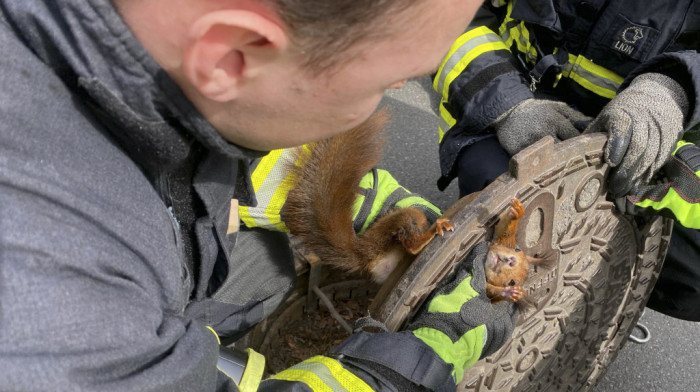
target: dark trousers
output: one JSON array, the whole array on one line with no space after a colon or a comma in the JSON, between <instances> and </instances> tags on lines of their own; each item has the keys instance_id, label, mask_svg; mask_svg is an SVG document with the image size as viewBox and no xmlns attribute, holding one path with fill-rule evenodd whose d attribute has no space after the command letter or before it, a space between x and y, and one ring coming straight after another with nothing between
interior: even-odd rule
<instances>
[{"instance_id":1,"label":"dark trousers","mask_svg":"<svg viewBox=\"0 0 700 392\"><path fill-rule=\"evenodd\" d=\"M483 139L463 148L458 157L457 163L460 198L468 194L481 190L491 183L499 176L508 170L508 164L510 157L507 152L503 149L494 134L494 136Z\"/></svg>"}]
</instances>

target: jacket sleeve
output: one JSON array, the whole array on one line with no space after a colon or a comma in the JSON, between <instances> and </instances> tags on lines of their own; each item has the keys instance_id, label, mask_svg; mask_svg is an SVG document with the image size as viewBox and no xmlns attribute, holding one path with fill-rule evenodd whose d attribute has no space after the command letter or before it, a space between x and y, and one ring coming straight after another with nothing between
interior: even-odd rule
<instances>
[{"instance_id":1,"label":"jacket sleeve","mask_svg":"<svg viewBox=\"0 0 700 392\"><path fill-rule=\"evenodd\" d=\"M132 181L142 182L138 188L149 190L147 180L122 175L120 171L102 171L110 166L88 159L90 149L100 149L86 137L76 149L84 154L72 154L73 175L83 179L73 182L53 157L52 149L60 150L72 141L49 143L39 157L28 157L23 139L14 144L0 137L0 229L0 383L7 390L212 391L217 389L217 342L205 326L181 316L189 295L175 246L174 232L167 212L156 196L144 198L130 186ZM26 128L4 128L4 136L17 130L28 143L43 143L32 139ZM120 161L116 154L102 153L105 162ZM98 173L112 177L113 182L96 181ZM113 197L124 201L119 207L110 201ZM153 208L147 215L142 208Z\"/></svg>"},{"instance_id":2,"label":"jacket sleeve","mask_svg":"<svg viewBox=\"0 0 700 392\"><path fill-rule=\"evenodd\" d=\"M518 61L512 54L508 45L501 37L496 14L504 10L506 4L496 7L486 3L479 11L472 25L453 45L441 64L435 76L433 86L441 98L439 109L440 164L443 176L454 177L453 166L461 149L470 143L474 136L486 132L488 127L502 114L523 100L534 97L525 76L519 69ZM508 37L512 45L512 36Z\"/></svg>"},{"instance_id":3,"label":"jacket sleeve","mask_svg":"<svg viewBox=\"0 0 700 392\"><path fill-rule=\"evenodd\" d=\"M457 387L451 375L452 367L444 361L428 346L409 332L400 332L396 333L384 332L377 333L357 332L330 352L329 356L317 356L306 360L262 382L260 387L260 391L356 391L360 392L379 391L453 391Z\"/></svg>"},{"instance_id":4,"label":"jacket sleeve","mask_svg":"<svg viewBox=\"0 0 700 392\"><path fill-rule=\"evenodd\" d=\"M243 223L249 228L258 227L275 231L289 232L282 218L281 213L288 194L295 184L290 174L290 168L295 164L300 164L296 159L297 148L272 150L268 155L256 161L251 168L251 180L256 194L257 206L239 206L239 214ZM390 173L385 170L375 168L366 174L360 182L360 188L353 209L353 223L355 231L361 234L377 219L393 208L402 208L411 207L419 209L424 212L429 221L433 222L440 216L441 212L437 207L421 196L411 192L402 186L398 182ZM311 143L298 148L308 149L313 148Z\"/></svg>"}]
</instances>

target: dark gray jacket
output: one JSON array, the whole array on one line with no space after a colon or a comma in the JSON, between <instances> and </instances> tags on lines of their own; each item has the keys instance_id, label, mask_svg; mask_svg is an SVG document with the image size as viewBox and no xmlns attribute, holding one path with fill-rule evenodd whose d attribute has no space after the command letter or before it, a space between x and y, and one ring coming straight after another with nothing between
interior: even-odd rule
<instances>
[{"instance_id":1,"label":"dark gray jacket","mask_svg":"<svg viewBox=\"0 0 700 392\"><path fill-rule=\"evenodd\" d=\"M476 37L477 44L487 43L478 39L503 40L508 46L485 51L484 46L465 44L467 64L451 82L443 107L456 122L448 131L448 124L440 146L441 187L445 187L457 174L456 161L461 150L494 129L490 126L497 118L522 101L533 97L562 100L590 116L595 116L615 94L625 88L634 77L644 72L661 72L679 81L690 97L692 111L686 122L686 131L700 123L700 101L694 98L700 95L700 55L696 52L700 47L700 0L660 0L642 3L637 0L595 0L583 1L561 0L485 1L471 26L475 28L485 26L493 32L492 38ZM537 87L534 96L531 87ZM447 76L449 69L441 73Z\"/></svg>"},{"instance_id":2,"label":"dark gray jacket","mask_svg":"<svg viewBox=\"0 0 700 392\"><path fill-rule=\"evenodd\" d=\"M133 37L108 1L6 1L0 1L0 278L0 390L214 390L217 386L217 341L206 325L225 335L243 331L263 316L260 302L245 304L216 301L213 297L226 274L213 272L225 270L235 238L226 236L231 197L251 202L244 173L251 158L263 155L229 144L200 116L176 86Z\"/></svg>"},{"instance_id":3,"label":"dark gray jacket","mask_svg":"<svg viewBox=\"0 0 700 392\"><path fill-rule=\"evenodd\" d=\"M216 367L219 346L208 325L220 335L236 340L277 305L294 283L294 266L281 264L275 256L259 261L236 247L236 236L226 234L232 197L247 205L254 203L248 172L249 161L264 154L230 145L203 118L133 36L108 0L0 0L0 257L0 391L14 391L189 391L238 390ZM339 361L371 386L403 391L419 387L407 380L454 389L449 366L411 333L356 334L335 351ZM300 382L271 380L263 382L261 390L309 390Z\"/></svg>"}]
</instances>

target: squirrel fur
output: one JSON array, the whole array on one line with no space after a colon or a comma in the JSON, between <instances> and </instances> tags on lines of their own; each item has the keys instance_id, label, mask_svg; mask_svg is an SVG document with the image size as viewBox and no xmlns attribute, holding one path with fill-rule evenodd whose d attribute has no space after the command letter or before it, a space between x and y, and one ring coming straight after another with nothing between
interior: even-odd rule
<instances>
[{"instance_id":1,"label":"squirrel fur","mask_svg":"<svg viewBox=\"0 0 700 392\"><path fill-rule=\"evenodd\" d=\"M528 276L530 263L541 263L545 259L535 258L527 255L518 248L516 242L516 236L520 219L524 214L525 209L520 201L515 198L511 200L509 209L501 217L494 230L494 243L490 246L485 263L485 269L487 286L486 288L487 296L495 303L503 301L517 302L526 299L526 292L522 287Z\"/></svg>"},{"instance_id":2,"label":"squirrel fur","mask_svg":"<svg viewBox=\"0 0 700 392\"><path fill-rule=\"evenodd\" d=\"M388 119L387 111L379 111L362 124L348 131L315 143L311 149L300 149L298 163L290 171L297 184L289 193L282 214L283 220L291 233L299 239L304 249L315 254L322 264L332 266L350 273L357 272L368 274L378 283L383 282L395 268L408 255L416 255L438 234L442 235L445 230L451 231L454 227L445 219L439 218L432 227L421 210L414 208L395 208L379 218L361 235L356 234L353 227L353 205L359 190L359 184L364 175L380 162L386 140L383 129Z\"/></svg>"}]
</instances>

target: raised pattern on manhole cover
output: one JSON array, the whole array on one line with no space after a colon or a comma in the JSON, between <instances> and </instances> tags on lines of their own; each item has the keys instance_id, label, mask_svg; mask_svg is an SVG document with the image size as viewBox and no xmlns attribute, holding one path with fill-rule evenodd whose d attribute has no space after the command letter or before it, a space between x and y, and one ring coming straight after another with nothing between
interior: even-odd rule
<instances>
[{"instance_id":1,"label":"raised pattern on manhole cover","mask_svg":"<svg viewBox=\"0 0 700 392\"><path fill-rule=\"evenodd\" d=\"M517 237L519 246L529 254L547 257L551 262L549 267L533 267L525 287L536 305L522 313L512 339L497 352L468 369L458 389L464 391L563 391L590 390L620 349L640 315L659 272L667 249L672 226L669 220L660 218L639 222L618 214L612 203L606 200L605 177L608 168L602 160L603 135L587 135L557 144L547 137L514 157L509 174L505 174L485 190L447 212L456 226L455 232L430 244L409 268L389 287L383 287L373 304L372 314L387 323L390 329L397 330L413 315L427 295L477 243L490 238L492 228L512 197L518 197L527 208Z\"/></svg>"}]
</instances>

